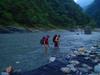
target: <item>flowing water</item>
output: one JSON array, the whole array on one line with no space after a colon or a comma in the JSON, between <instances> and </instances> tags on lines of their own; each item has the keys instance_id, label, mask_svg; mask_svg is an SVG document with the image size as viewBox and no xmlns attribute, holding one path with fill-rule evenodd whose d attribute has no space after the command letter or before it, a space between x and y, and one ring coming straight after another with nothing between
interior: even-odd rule
<instances>
[{"instance_id":1,"label":"flowing water","mask_svg":"<svg viewBox=\"0 0 100 75\"><path fill-rule=\"evenodd\" d=\"M48 63L48 58L51 56L55 55L55 51L58 51L60 55L61 54L67 54L69 51L74 49L75 48L80 48L78 47L83 46L87 49L88 49L93 45L99 43L100 43L100 33L98 32L93 32L92 35L86 35L80 32L79 33L78 31L79 35L76 34L76 32L60 31L45 31L47 32L43 31L45 32L40 32L26 33L22 33L6 34L0 34L0 71L3 71L7 66L12 65L15 69L15 70L19 71L23 71L35 69L39 67ZM49 38L50 48L48 50L48 55L45 55L44 49L40 44L40 40L42 36L45 36L43 35L48 35L51 37ZM53 47L53 45L52 38L54 34L59 34L61 35L60 40L60 48L55 50Z\"/></svg>"}]
</instances>

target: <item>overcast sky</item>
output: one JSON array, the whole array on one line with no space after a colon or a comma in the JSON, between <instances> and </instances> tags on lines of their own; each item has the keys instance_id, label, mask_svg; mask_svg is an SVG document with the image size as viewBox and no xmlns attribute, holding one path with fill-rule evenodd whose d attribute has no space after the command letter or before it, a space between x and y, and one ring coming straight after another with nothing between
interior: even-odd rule
<instances>
[{"instance_id":1,"label":"overcast sky","mask_svg":"<svg viewBox=\"0 0 100 75\"><path fill-rule=\"evenodd\" d=\"M74 0L82 7L84 7L92 3L94 0Z\"/></svg>"}]
</instances>

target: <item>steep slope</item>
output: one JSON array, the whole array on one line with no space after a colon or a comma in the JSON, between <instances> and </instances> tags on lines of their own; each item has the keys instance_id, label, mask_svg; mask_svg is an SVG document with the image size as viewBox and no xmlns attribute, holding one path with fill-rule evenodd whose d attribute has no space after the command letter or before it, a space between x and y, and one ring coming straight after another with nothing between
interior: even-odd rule
<instances>
[{"instance_id":1,"label":"steep slope","mask_svg":"<svg viewBox=\"0 0 100 75\"><path fill-rule=\"evenodd\" d=\"M96 22L97 27L100 27L100 0L96 0L92 3L94 4L92 4L88 7L86 12L93 18Z\"/></svg>"},{"instance_id":2,"label":"steep slope","mask_svg":"<svg viewBox=\"0 0 100 75\"><path fill-rule=\"evenodd\" d=\"M14 25L29 27L40 28L38 27L43 28L53 28L60 27L64 28L67 27L65 28L80 26L90 25L92 24L90 18L82 12L81 8L76 3L75 4L73 0L0 0L0 25L5 26Z\"/></svg>"}]
</instances>

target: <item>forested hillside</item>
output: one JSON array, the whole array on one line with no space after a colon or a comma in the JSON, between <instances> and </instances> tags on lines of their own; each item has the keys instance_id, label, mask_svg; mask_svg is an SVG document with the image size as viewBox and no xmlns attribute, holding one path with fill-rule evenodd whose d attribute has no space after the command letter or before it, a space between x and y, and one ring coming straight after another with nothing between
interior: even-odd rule
<instances>
[{"instance_id":1,"label":"forested hillside","mask_svg":"<svg viewBox=\"0 0 100 75\"><path fill-rule=\"evenodd\" d=\"M86 12L94 19L95 19L97 27L100 27L100 0L96 0L92 3L94 4L91 4L88 8Z\"/></svg>"},{"instance_id":2,"label":"forested hillside","mask_svg":"<svg viewBox=\"0 0 100 75\"><path fill-rule=\"evenodd\" d=\"M88 16L83 13L81 8L72 0L0 0L0 25L5 26L21 26L25 27L42 28L70 28L78 26L85 27L83 26L89 25L93 26L94 24L94 23Z\"/></svg>"}]
</instances>

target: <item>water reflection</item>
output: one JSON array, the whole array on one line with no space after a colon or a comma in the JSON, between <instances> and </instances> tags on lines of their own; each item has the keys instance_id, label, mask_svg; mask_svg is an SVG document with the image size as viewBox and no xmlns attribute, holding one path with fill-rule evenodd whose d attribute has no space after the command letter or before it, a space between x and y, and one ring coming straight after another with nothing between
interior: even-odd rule
<instances>
[{"instance_id":1,"label":"water reflection","mask_svg":"<svg viewBox=\"0 0 100 75\"><path fill-rule=\"evenodd\" d=\"M52 55L52 56L56 57L58 53L59 55L60 51L60 48L53 48L52 53L51 51Z\"/></svg>"}]
</instances>

